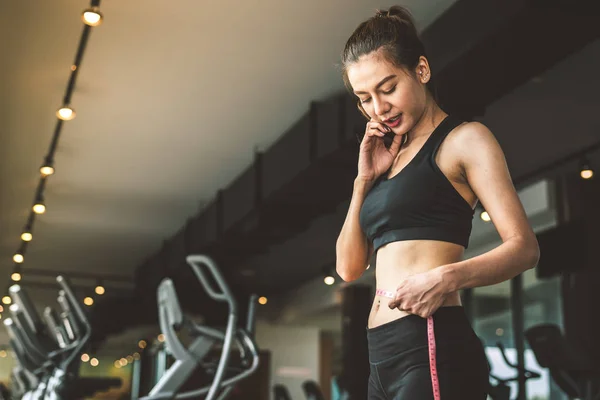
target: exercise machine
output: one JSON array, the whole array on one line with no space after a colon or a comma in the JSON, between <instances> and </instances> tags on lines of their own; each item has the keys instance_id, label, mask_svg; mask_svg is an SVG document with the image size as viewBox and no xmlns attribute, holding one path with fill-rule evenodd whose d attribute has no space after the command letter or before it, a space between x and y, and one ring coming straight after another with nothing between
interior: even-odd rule
<instances>
[{"instance_id":1,"label":"exercise machine","mask_svg":"<svg viewBox=\"0 0 600 400\"><path fill-rule=\"evenodd\" d=\"M246 328L238 327L238 307L233 295L214 261L210 257L203 255L190 255L185 259L193 272L211 298L218 301L227 303L229 311L225 331L200 325L183 314L172 280L168 278L162 280L157 290L160 328L165 337L165 348L174 357L175 361L148 394L139 400L194 399L205 398L205 400L225 399L237 383L254 373L259 365L258 351L254 338L254 327L256 300L256 295L250 296ZM208 385L195 390L179 393L182 387L197 368L203 368L212 378L212 382ZM237 367L229 367L230 351L235 343L240 355L241 365ZM187 348L179 339L178 332L185 329L195 339ZM221 345L220 360L215 363L207 360L209 353ZM216 291L209 282L209 275L217 285ZM205 268L209 274L205 273Z\"/></svg>"},{"instance_id":2,"label":"exercise machine","mask_svg":"<svg viewBox=\"0 0 600 400\"><path fill-rule=\"evenodd\" d=\"M584 400L600 400L600 367L588 355L578 351L569 343L557 325L551 324L540 324L525 330L525 336L540 366L548 368L553 379L557 384L569 397Z\"/></svg>"},{"instance_id":3,"label":"exercise machine","mask_svg":"<svg viewBox=\"0 0 600 400\"><path fill-rule=\"evenodd\" d=\"M520 376L524 376L525 381L532 379L540 378L540 374L536 372L528 370L522 366L515 363L510 362L507 357L506 350L502 342L497 342L497 346L505 363L517 371L515 376L508 378L501 378L495 375L490 372L489 376L498 382L494 387L490 382L489 391L489 396L494 400L510 400L510 394L511 390L508 384L510 382L518 382ZM488 360L488 365L491 367Z\"/></svg>"},{"instance_id":4,"label":"exercise machine","mask_svg":"<svg viewBox=\"0 0 600 400\"><path fill-rule=\"evenodd\" d=\"M325 400L324 396L319 386L316 382L311 380L307 380L302 384L302 388L306 396L306 400Z\"/></svg>"},{"instance_id":5,"label":"exercise machine","mask_svg":"<svg viewBox=\"0 0 600 400\"><path fill-rule=\"evenodd\" d=\"M20 285L14 285L9 288L9 292L14 302L10 307L11 317L3 321L10 337L10 344L17 360L17 366L13 371L15 391L13 397L19 396L27 400L64 400L85 397L112 387L121 385L121 380L113 378L82 378L78 376L79 362L79 354L89 340L91 333L91 327L83 310L73 293L65 277L59 276L56 279L60 287L58 302L63 311L60 317L48 307L44 312L45 325L41 320L29 297Z\"/></svg>"}]
</instances>

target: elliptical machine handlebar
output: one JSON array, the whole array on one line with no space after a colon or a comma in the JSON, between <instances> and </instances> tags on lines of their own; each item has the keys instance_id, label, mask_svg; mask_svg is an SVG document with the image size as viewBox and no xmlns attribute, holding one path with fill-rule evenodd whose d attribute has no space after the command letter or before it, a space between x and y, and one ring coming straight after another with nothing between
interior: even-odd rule
<instances>
[{"instance_id":1,"label":"elliptical machine handlebar","mask_svg":"<svg viewBox=\"0 0 600 400\"><path fill-rule=\"evenodd\" d=\"M229 288L214 262L210 257L203 255L191 255L186 257L186 261L190 266L204 287L207 293L215 300L220 301L227 302L229 306L229 312L227 326L219 364L213 381L208 392L206 400L213 400L219 392L228 361L231 347L237 325L237 306L233 296ZM204 264L210 272L221 291L220 293L216 292L209 283L205 274L198 264ZM176 396L177 399L190 398L185 395L193 395L189 397L194 397L198 395L197 391L186 394L181 394Z\"/></svg>"},{"instance_id":2,"label":"elliptical machine handlebar","mask_svg":"<svg viewBox=\"0 0 600 400\"><path fill-rule=\"evenodd\" d=\"M506 354L505 348L502 342L498 341L500 342L497 342L497 346L500 350L502 356L506 364L515 369L521 372L525 375L526 379L533 379L538 378L541 376L538 372L531 371L515 363L510 362Z\"/></svg>"},{"instance_id":3,"label":"elliptical machine handlebar","mask_svg":"<svg viewBox=\"0 0 600 400\"><path fill-rule=\"evenodd\" d=\"M79 323L81 323L84 329L83 335L81 338L77 338L71 343L53 353L52 355L61 354L69 350L74 349L65 359L62 364L65 365L70 365L77 356L81 350L87 343L91 335L91 327L83 310L72 291L70 286L67 281L63 276L59 275L56 280L64 293L69 304L69 310L75 313Z\"/></svg>"}]
</instances>

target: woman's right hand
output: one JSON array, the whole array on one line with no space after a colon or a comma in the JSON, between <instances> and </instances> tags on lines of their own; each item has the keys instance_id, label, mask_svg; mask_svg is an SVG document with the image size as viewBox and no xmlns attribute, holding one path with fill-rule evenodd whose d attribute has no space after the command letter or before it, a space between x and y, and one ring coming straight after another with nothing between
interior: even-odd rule
<instances>
[{"instance_id":1,"label":"woman's right hand","mask_svg":"<svg viewBox=\"0 0 600 400\"><path fill-rule=\"evenodd\" d=\"M372 182L389 169L397 156L401 147L402 135L394 135L393 141L390 147L387 149L384 143L385 132L392 132L390 128L381 123L372 120L367 123L364 137L360 145L358 168L358 178L362 179L368 182Z\"/></svg>"}]
</instances>

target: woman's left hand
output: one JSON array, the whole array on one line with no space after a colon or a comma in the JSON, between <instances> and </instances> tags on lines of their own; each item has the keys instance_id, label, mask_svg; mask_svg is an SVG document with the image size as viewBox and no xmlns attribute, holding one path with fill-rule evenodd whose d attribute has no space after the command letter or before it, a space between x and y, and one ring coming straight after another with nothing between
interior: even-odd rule
<instances>
[{"instance_id":1,"label":"woman's left hand","mask_svg":"<svg viewBox=\"0 0 600 400\"><path fill-rule=\"evenodd\" d=\"M395 294L395 298L390 301L389 305L390 309L398 308L400 310L426 318L433 314L443 303L446 297L449 293L441 272L441 268L436 268L429 271L409 276L404 279L397 288Z\"/></svg>"}]
</instances>

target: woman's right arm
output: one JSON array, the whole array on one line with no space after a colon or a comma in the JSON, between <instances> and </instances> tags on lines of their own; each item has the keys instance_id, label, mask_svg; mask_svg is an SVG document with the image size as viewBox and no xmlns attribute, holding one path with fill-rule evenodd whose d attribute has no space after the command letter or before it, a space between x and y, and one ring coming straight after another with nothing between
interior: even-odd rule
<instances>
[{"instance_id":1,"label":"woman's right arm","mask_svg":"<svg viewBox=\"0 0 600 400\"><path fill-rule=\"evenodd\" d=\"M369 242L359 223L359 213L366 195L371 187L372 182L356 177L354 184L353 192L348 212L344 223L336 244L336 271L341 278L347 282L358 279L364 272L368 265L372 250L372 246Z\"/></svg>"}]
</instances>

